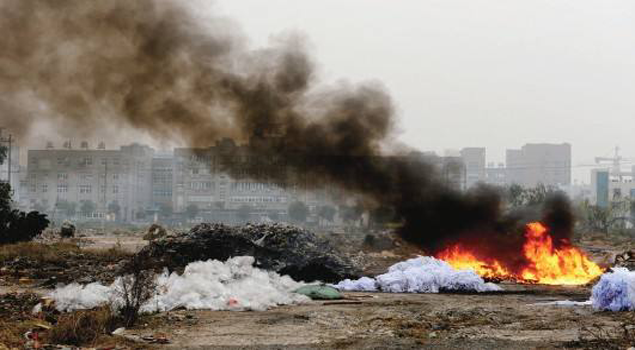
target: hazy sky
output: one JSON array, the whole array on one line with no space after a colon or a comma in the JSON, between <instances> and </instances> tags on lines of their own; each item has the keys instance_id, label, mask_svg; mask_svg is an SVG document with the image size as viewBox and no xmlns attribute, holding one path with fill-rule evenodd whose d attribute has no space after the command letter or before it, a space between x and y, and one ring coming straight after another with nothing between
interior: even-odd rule
<instances>
[{"instance_id":1,"label":"hazy sky","mask_svg":"<svg viewBox=\"0 0 635 350\"><path fill-rule=\"evenodd\" d=\"M422 150L456 149L468 146L487 146L488 160L503 161L505 148L517 148L528 142L568 142L573 145L574 165L589 164L596 155L609 155L617 144L625 157L635 154L635 0L581 0L332 0L308 1L288 0L216 0L215 10L238 21L254 46L265 45L271 37L286 31L299 31L307 37L325 82L343 79L352 81L381 80L395 99L401 121L401 140ZM588 182L588 168L577 168L575 177Z\"/></svg>"}]
</instances>

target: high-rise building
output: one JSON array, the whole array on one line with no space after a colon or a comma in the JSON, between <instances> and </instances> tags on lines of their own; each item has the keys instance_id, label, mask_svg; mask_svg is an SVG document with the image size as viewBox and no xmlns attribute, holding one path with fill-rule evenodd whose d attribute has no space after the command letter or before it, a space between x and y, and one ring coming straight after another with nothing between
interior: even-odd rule
<instances>
[{"instance_id":1,"label":"high-rise building","mask_svg":"<svg viewBox=\"0 0 635 350\"><path fill-rule=\"evenodd\" d=\"M469 188L478 183L486 181L486 149L478 147L472 147L468 148L464 148L459 152L465 166L465 175L466 187Z\"/></svg>"},{"instance_id":2,"label":"high-rise building","mask_svg":"<svg viewBox=\"0 0 635 350\"><path fill-rule=\"evenodd\" d=\"M571 185L571 145L567 143L561 144L546 144L527 144L518 150L507 150L506 157L507 179L508 183L513 184L517 184L528 187L533 187L539 184L550 186L567 185Z\"/></svg>"}]
</instances>

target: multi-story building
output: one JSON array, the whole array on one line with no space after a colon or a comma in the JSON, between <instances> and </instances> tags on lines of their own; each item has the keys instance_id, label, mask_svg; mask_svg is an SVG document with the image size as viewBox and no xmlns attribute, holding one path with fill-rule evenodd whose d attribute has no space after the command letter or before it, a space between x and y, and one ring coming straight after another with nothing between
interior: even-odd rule
<instances>
[{"instance_id":1,"label":"multi-story building","mask_svg":"<svg viewBox=\"0 0 635 350\"><path fill-rule=\"evenodd\" d=\"M284 215L292 198L297 199L294 194L295 188L287 174L288 168L283 164L273 161L267 164L262 164L262 160L253 159L245 146L240 146L230 139L222 139L210 148L202 149L180 148L175 149L174 158L173 207L176 212L185 212L189 206L194 206L205 215L224 221L234 221L237 208L248 206L253 213ZM253 164L259 164L258 174L254 175Z\"/></svg>"},{"instance_id":2,"label":"multi-story building","mask_svg":"<svg viewBox=\"0 0 635 350\"><path fill-rule=\"evenodd\" d=\"M43 150L28 150L26 183L30 207L51 213L53 217L58 212L63 211L62 207L73 206L80 216L102 218L107 216L127 221L143 218L151 206L152 194L151 168L154 150L147 146L136 144L122 147L118 150L106 150L102 142L97 149L90 149L87 142L82 142L80 149L73 149L69 140L62 149L56 149L49 145Z\"/></svg>"},{"instance_id":3,"label":"multi-story building","mask_svg":"<svg viewBox=\"0 0 635 350\"><path fill-rule=\"evenodd\" d=\"M486 180L486 149L479 147L472 147L468 148L464 148L460 151L460 155L465 167L466 187L469 188L478 183L485 182Z\"/></svg>"},{"instance_id":4,"label":"multi-story building","mask_svg":"<svg viewBox=\"0 0 635 350\"><path fill-rule=\"evenodd\" d=\"M550 186L571 185L571 145L567 143L562 144L527 144L518 150L507 150L506 156L507 180L509 184L517 184L528 187L533 187L539 184Z\"/></svg>"},{"instance_id":5,"label":"multi-story building","mask_svg":"<svg viewBox=\"0 0 635 350\"><path fill-rule=\"evenodd\" d=\"M448 155L442 157L433 152L412 152L409 157L412 161L420 161L425 162L433 166L441 180L444 183L450 188L461 191L466 189L466 168L463 159L459 156Z\"/></svg>"},{"instance_id":6,"label":"multi-story building","mask_svg":"<svg viewBox=\"0 0 635 350\"><path fill-rule=\"evenodd\" d=\"M617 171L613 169L606 168L602 169L593 169L591 172L591 186L592 190L591 197L591 202L601 207L608 207L610 203L620 202L626 199L635 200L635 165L630 172Z\"/></svg>"},{"instance_id":7,"label":"multi-story building","mask_svg":"<svg viewBox=\"0 0 635 350\"><path fill-rule=\"evenodd\" d=\"M152 167L151 171L152 181L152 205L154 210L158 211L165 210L172 211L173 207L172 199L173 195L173 185L174 159L172 154L157 156L152 159Z\"/></svg>"},{"instance_id":8,"label":"multi-story building","mask_svg":"<svg viewBox=\"0 0 635 350\"><path fill-rule=\"evenodd\" d=\"M508 185L507 178L507 169L504 163L499 163L489 162L485 171L485 182L492 185L499 186L504 186Z\"/></svg>"}]
</instances>

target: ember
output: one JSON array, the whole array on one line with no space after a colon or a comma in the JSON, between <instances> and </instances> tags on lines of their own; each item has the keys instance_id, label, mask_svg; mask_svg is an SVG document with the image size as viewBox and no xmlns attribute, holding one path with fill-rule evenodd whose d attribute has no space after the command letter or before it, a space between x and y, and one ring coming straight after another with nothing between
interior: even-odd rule
<instances>
[{"instance_id":1,"label":"ember","mask_svg":"<svg viewBox=\"0 0 635 350\"><path fill-rule=\"evenodd\" d=\"M461 243L454 244L438 253L436 257L447 262L457 269L472 269L483 277L491 279L498 279L515 280L521 283L534 283L556 285L578 285L587 283L603 273L603 269L588 258L586 254L566 241L559 247L554 246L554 242L552 237L545 226L538 222L527 224L522 253L525 261L520 268L511 265L504 260L493 257L481 257L477 252Z\"/></svg>"}]
</instances>

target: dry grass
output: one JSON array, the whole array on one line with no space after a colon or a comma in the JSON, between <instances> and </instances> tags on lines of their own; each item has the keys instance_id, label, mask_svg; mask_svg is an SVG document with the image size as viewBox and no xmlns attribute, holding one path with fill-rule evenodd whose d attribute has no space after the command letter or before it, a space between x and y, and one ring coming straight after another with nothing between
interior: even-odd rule
<instances>
[{"instance_id":1,"label":"dry grass","mask_svg":"<svg viewBox=\"0 0 635 350\"><path fill-rule=\"evenodd\" d=\"M81 249L79 245L75 242L69 241L62 241L49 244L34 242L27 242L5 245L0 246L0 263L14 260L17 258L23 258L33 260L42 263L52 263L54 264L66 261L68 255L74 255L83 254L101 261L117 261L131 256L132 254L126 251L120 246L114 246L108 249Z\"/></svg>"},{"instance_id":2,"label":"dry grass","mask_svg":"<svg viewBox=\"0 0 635 350\"><path fill-rule=\"evenodd\" d=\"M10 321L0 320L0 343L10 348L22 348L26 341L24 334L34 328L39 320L33 319L34 320L20 321L18 322L14 321Z\"/></svg>"},{"instance_id":3,"label":"dry grass","mask_svg":"<svg viewBox=\"0 0 635 350\"><path fill-rule=\"evenodd\" d=\"M119 244L107 249L98 249L92 248L83 250L83 253L96 257L96 258L110 261L114 261L123 259L131 257L134 254L125 250L124 250L122 246Z\"/></svg>"},{"instance_id":4,"label":"dry grass","mask_svg":"<svg viewBox=\"0 0 635 350\"><path fill-rule=\"evenodd\" d=\"M44 244L36 242L24 242L0 246L0 262L10 261L19 258L27 258L46 263L57 263L65 260L65 255L68 253L79 253L80 249L78 245L70 242L58 242L51 244Z\"/></svg>"},{"instance_id":5,"label":"dry grass","mask_svg":"<svg viewBox=\"0 0 635 350\"><path fill-rule=\"evenodd\" d=\"M581 327L580 332L580 340L572 342L569 345L573 347L587 349L617 350L626 349L635 346L635 312L620 313L622 320L618 326L610 327L594 324L595 325Z\"/></svg>"},{"instance_id":6,"label":"dry grass","mask_svg":"<svg viewBox=\"0 0 635 350\"><path fill-rule=\"evenodd\" d=\"M100 337L110 334L119 324L119 318L113 313L109 307L101 307L93 310L83 310L61 315L58 320L56 325L45 336L45 341L48 343L80 346L85 345L93 346Z\"/></svg>"}]
</instances>

